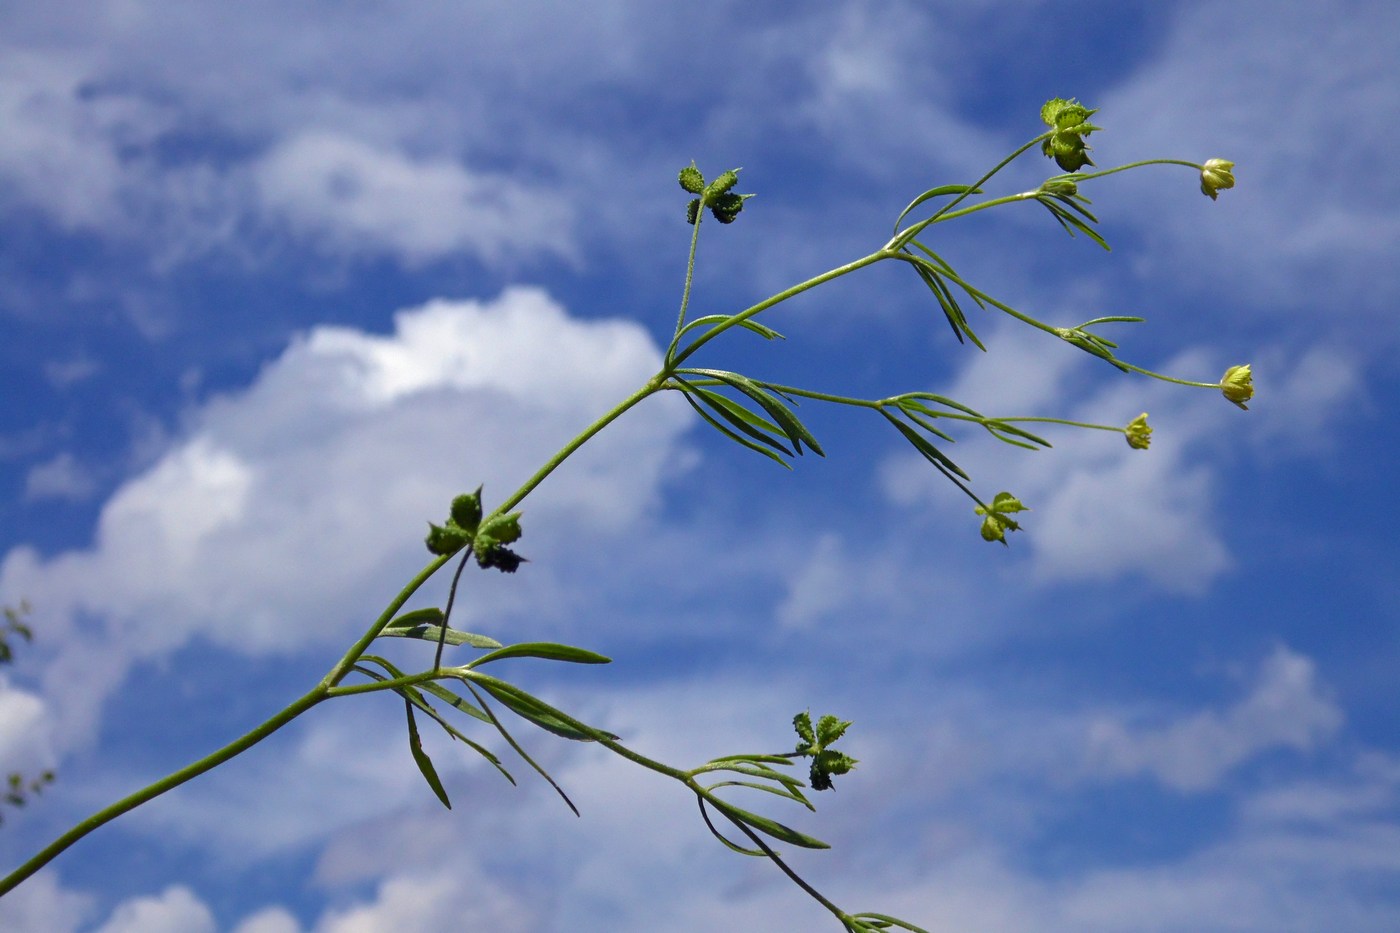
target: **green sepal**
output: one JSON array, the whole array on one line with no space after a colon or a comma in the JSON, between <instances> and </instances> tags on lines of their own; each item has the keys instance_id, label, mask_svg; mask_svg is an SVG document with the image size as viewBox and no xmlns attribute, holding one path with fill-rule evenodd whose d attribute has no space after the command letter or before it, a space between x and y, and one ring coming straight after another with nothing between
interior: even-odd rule
<instances>
[{"instance_id":1,"label":"green sepal","mask_svg":"<svg viewBox=\"0 0 1400 933\"><path fill-rule=\"evenodd\" d=\"M694 225L698 222L701 205L701 202L699 198L693 198L687 205L687 221L690 225Z\"/></svg>"},{"instance_id":2,"label":"green sepal","mask_svg":"<svg viewBox=\"0 0 1400 933\"><path fill-rule=\"evenodd\" d=\"M833 744L841 738L852 724L852 721L843 721L832 715L825 715L820 718L816 728L816 740L824 748Z\"/></svg>"},{"instance_id":3,"label":"green sepal","mask_svg":"<svg viewBox=\"0 0 1400 933\"><path fill-rule=\"evenodd\" d=\"M737 171L741 170L737 168L725 172L704 188L704 195L707 202L713 204L718 196L726 194L738 181Z\"/></svg>"},{"instance_id":4,"label":"green sepal","mask_svg":"<svg viewBox=\"0 0 1400 933\"><path fill-rule=\"evenodd\" d=\"M694 194L701 194L705 187L705 181L695 162L693 160L690 165L679 171L678 180L681 187L688 192Z\"/></svg>"},{"instance_id":5,"label":"green sepal","mask_svg":"<svg viewBox=\"0 0 1400 933\"><path fill-rule=\"evenodd\" d=\"M463 529L449 523L443 527L430 522L430 530L425 539L425 544L431 553L439 555L449 555L458 551L472 540L471 535Z\"/></svg>"},{"instance_id":6,"label":"green sepal","mask_svg":"<svg viewBox=\"0 0 1400 933\"><path fill-rule=\"evenodd\" d=\"M817 742L809 713L805 711L794 715L793 726L802 743L798 745L797 752L805 754L805 749Z\"/></svg>"},{"instance_id":7,"label":"green sepal","mask_svg":"<svg viewBox=\"0 0 1400 933\"><path fill-rule=\"evenodd\" d=\"M482 487L479 486L475 492L456 496L452 503L450 512L452 521L469 535L474 536L477 532L482 516L481 497Z\"/></svg>"},{"instance_id":8,"label":"green sepal","mask_svg":"<svg viewBox=\"0 0 1400 933\"><path fill-rule=\"evenodd\" d=\"M479 555L499 545L504 545L512 543L520 538L522 534L519 522L522 512L514 512L503 515L496 515L485 521L476 532L473 544Z\"/></svg>"}]
</instances>

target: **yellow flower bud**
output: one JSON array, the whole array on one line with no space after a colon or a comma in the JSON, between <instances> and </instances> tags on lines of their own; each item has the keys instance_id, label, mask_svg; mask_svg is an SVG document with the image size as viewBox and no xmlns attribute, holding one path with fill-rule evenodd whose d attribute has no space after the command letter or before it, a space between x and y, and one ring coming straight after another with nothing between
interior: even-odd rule
<instances>
[{"instance_id":1,"label":"yellow flower bud","mask_svg":"<svg viewBox=\"0 0 1400 933\"><path fill-rule=\"evenodd\" d=\"M1208 159L1202 167L1201 172L1201 192L1215 201L1219 190L1232 188L1236 183L1232 171L1235 163L1222 159Z\"/></svg>"},{"instance_id":2,"label":"yellow flower bud","mask_svg":"<svg viewBox=\"0 0 1400 933\"><path fill-rule=\"evenodd\" d=\"M1253 398L1254 393L1250 364L1230 366L1224 374L1220 383L1221 390L1226 399L1230 401L1242 409L1247 409L1246 402Z\"/></svg>"},{"instance_id":3,"label":"yellow flower bud","mask_svg":"<svg viewBox=\"0 0 1400 933\"><path fill-rule=\"evenodd\" d=\"M1128 445L1134 449L1148 449L1150 442L1150 436L1153 430L1147 423L1148 414L1144 412L1130 422L1124 430Z\"/></svg>"}]
</instances>

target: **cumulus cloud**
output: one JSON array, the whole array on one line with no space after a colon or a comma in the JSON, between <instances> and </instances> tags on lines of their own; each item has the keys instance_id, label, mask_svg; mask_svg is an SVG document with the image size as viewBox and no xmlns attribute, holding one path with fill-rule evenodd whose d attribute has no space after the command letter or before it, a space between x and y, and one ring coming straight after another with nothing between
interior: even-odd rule
<instances>
[{"instance_id":1,"label":"cumulus cloud","mask_svg":"<svg viewBox=\"0 0 1400 933\"><path fill-rule=\"evenodd\" d=\"M189 889L181 886L172 886L157 896L134 898L119 905L108 920L97 929L94 933L215 933L216 927L213 916L208 907Z\"/></svg>"},{"instance_id":2,"label":"cumulus cloud","mask_svg":"<svg viewBox=\"0 0 1400 933\"><path fill-rule=\"evenodd\" d=\"M1180 790L1201 790L1215 785L1228 771L1263 751L1282 747L1307 752L1339 729L1343 716L1337 705L1320 689L1312 660L1279 645L1265 661L1249 694L1224 711L1204 711L1162 727L1134 729L1121 721L1108 718L1094 720L1089 731L1090 754L1094 769L1110 775L1150 774L1167 785Z\"/></svg>"},{"instance_id":3,"label":"cumulus cloud","mask_svg":"<svg viewBox=\"0 0 1400 933\"><path fill-rule=\"evenodd\" d=\"M1400 189L1384 165L1397 140L1395 124L1374 117L1400 109L1400 86L1382 78L1400 52L1400 21L1393 6L1361 4L1342 15L1317 5L1190 4L1173 20L1161 54L1097 103L1113 134L1102 143L1129 158L1161 153L1196 161L1219 156L1235 161L1238 184L1215 204L1201 197L1184 206L1177 191L1195 182L1184 177L1177 186L1163 186L1142 176L1122 183L1142 207L1134 215L1150 221L1155 241L1169 245L1176 257L1218 257L1231 274L1211 277L1211 288L1242 287L1265 313L1301 314L1308 333L1316 333L1321 317L1330 333L1375 323L1375 314L1389 314L1396 277L1392 256L1400 231L1394 210ZM1382 328L1378 345L1393 346L1392 328Z\"/></svg>"},{"instance_id":4,"label":"cumulus cloud","mask_svg":"<svg viewBox=\"0 0 1400 933\"><path fill-rule=\"evenodd\" d=\"M0 900L0 927L12 933L73 933L84 923L90 920L93 912L93 896L64 888L54 871L42 871Z\"/></svg>"},{"instance_id":5,"label":"cumulus cloud","mask_svg":"<svg viewBox=\"0 0 1400 933\"><path fill-rule=\"evenodd\" d=\"M382 149L346 134L304 133L282 142L254 168L255 183L261 202L271 214L336 253L392 253L414 264L467 251L491 260L517 250L544 249L563 254L572 253L570 210L558 195L532 189L511 177L470 172L457 161L443 157L415 159L401 152Z\"/></svg>"},{"instance_id":6,"label":"cumulus cloud","mask_svg":"<svg viewBox=\"0 0 1400 933\"><path fill-rule=\"evenodd\" d=\"M394 333L380 336L345 328L317 328L293 344L245 390L214 399L191 418L189 432L149 469L119 487L101 510L92 546L44 557L26 546L11 550L0 569L0 589L43 606L64 649L46 674L51 689L81 670L86 691L62 691L67 707L58 709L60 735L82 735L100 699L134 658L161 656L198 636L240 652L289 651L357 630L368 621L365 606L380 604L426 557L420 541L428 520L441 520L452 496L484 482L488 502L503 496L581 428L637 387L660 363L659 351L640 326L613 320L575 321L538 289L513 289L492 303L438 301L396 315ZM670 399L657 399L631 414L566 465L527 505L526 534L536 554L564 540L566 526L604 535L626 526L650 507L685 421ZM483 613L492 598L485 594L474 606ZM549 590L545 576L533 599ZM83 640L61 637L76 628Z\"/></svg>"}]
</instances>

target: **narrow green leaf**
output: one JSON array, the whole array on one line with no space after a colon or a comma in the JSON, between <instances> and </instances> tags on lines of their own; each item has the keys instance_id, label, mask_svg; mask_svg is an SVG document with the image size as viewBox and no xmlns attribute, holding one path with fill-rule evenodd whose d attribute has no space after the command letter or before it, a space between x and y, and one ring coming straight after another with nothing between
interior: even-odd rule
<instances>
[{"instance_id":1,"label":"narrow green leaf","mask_svg":"<svg viewBox=\"0 0 1400 933\"><path fill-rule=\"evenodd\" d=\"M737 754L739 755L723 756L711 760L709 764L718 764L735 761L782 764L789 766L793 765L791 759L783 755L761 754Z\"/></svg>"},{"instance_id":2,"label":"narrow green leaf","mask_svg":"<svg viewBox=\"0 0 1400 933\"><path fill-rule=\"evenodd\" d=\"M423 749L414 716L412 704L405 700L405 707L407 716L410 751L414 760L425 779L438 798L446 808L451 809L451 803L429 757Z\"/></svg>"},{"instance_id":3,"label":"narrow green leaf","mask_svg":"<svg viewBox=\"0 0 1400 933\"><path fill-rule=\"evenodd\" d=\"M468 689L490 718L493 724L516 753L539 774L546 780L576 816L580 815L577 808L559 784L551 777L547 771L530 757L493 713L490 708L476 691L470 682L464 681Z\"/></svg>"},{"instance_id":4,"label":"narrow green leaf","mask_svg":"<svg viewBox=\"0 0 1400 933\"><path fill-rule=\"evenodd\" d=\"M918 451L929 461L940 468L954 473L965 480L970 480L969 476L949 458L940 451L925 438L897 418L887 414L890 421Z\"/></svg>"},{"instance_id":5,"label":"narrow green leaf","mask_svg":"<svg viewBox=\"0 0 1400 933\"><path fill-rule=\"evenodd\" d=\"M404 613L394 618L385 626L386 630L394 628L408 628L423 624L432 625L441 625L444 617L441 609L434 607L428 607Z\"/></svg>"},{"instance_id":6,"label":"narrow green leaf","mask_svg":"<svg viewBox=\"0 0 1400 933\"><path fill-rule=\"evenodd\" d=\"M472 668L503 659L517 657L526 657L586 664L600 664L611 663L611 659L595 652L572 646L554 643L533 642L515 644L501 648L475 659L466 666Z\"/></svg>"},{"instance_id":7,"label":"narrow green leaf","mask_svg":"<svg viewBox=\"0 0 1400 933\"><path fill-rule=\"evenodd\" d=\"M805 786L805 782L795 776L775 771L771 769L762 769L737 764L715 769L704 773L713 773L730 772L768 780L794 787Z\"/></svg>"},{"instance_id":8,"label":"narrow green leaf","mask_svg":"<svg viewBox=\"0 0 1400 933\"><path fill-rule=\"evenodd\" d=\"M762 858L766 858L768 854L759 849L749 849L732 842L717 829L712 821L706 808L704 798L697 796L697 800L702 818L712 835L731 850L739 854Z\"/></svg>"},{"instance_id":9,"label":"narrow green leaf","mask_svg":"<svg viewBox=\"0 0 1400 933\"><path fill-rule=\"evenodd\" d=\"M714 314L704 316L691 320L678 332L677 337L699 327L718 324L730 319L731 315ZM738 326L758 334L766 339L785 339L782 334L775 330L751 319L746 319L738 322Z\"/></svg>"},{"instance_id":10,"label":"narrow green leaf","mask_svg":"<svg viewBox=\"0 0 1400 933\"><path fill-rule=\"evenodd\" d=\"M917 197L900 213L895 222L893 230L898 231L901 221L915 208L921 204L933 198L941 196L967 193L976 194L982 194L981 189L977 189L964 185L945 185L930 189Z\"/></svg>"},{"instance_id":11,"label":"narrow green leaf","mask_svg":"<svg viewBox=\"0 0 1400 933\"><path fill-rule=\"evenodd\" d=\"M683 392L682 396L705 421L722 434L740 445L765 456L787 469L791 469L790 465L781 457L772 451L737 434L719 422L710 414L687 392Z\"/></svg>"},{"instance_id":12,"label":"narrow green leaf","mask_svg":"<svg viewBox=\"0 0 1400 933\"><path fill-rule=\"evenodd\" d=\"M983 417L980 412L968 406L950 398L928 392L906 393L903 397L927 400L962 412L979 418Z\"/></svg>"},{"instance_id":13,"label":"narrow green leaf","mask_svg":"<svg viewBox=\"0 0 1400 933\"><path fill-rule=\"evenodd\" d=\"M735 373L718 370L691 370L695 372L715 378L733 387L758 403L781 428L792 443L799 456L804 443L818 455L825 456L824 452L810 432L787 406L762 389L753 380Z\"/></svg>"},{"instance_id":14,"label":"narrow green leaf","mask_svg":"<svg viewBox=\"0 0 1400 933\"><path fill-rule=\"evenodd\" d=\"M1080 325L1075 329L1082 330L1090 326L1106 323L1142 323L1146 321L1146 318L1137 316L1106 316L1087 321Z\"/></svg>"},{"instance_id":15,"label":"narrow green leaf","mask_svg":"<svg viewBox=\"0 0 1400 933\"><path fill-rule=\"evenodd\" d=\"M481 721L489 723L490 719L484 712L459 695L432 681L421 684L422 689L460 711Z\"/></svg>"},{"instance_id":16,"label":"narrow green leaf","mask_svg":"<svg viewBox=\"0 0 1400 933\"><path fill-rule=\"evenodd\" d=\"M435 643L442 639L447 644L457 646L465 644L478 649L490 649L502 647L500 642L488 636L466 632L451 628L447 629L445 639L440 626L420 625L412 628L386 628L380 633L380 637L400 637L418 639Z\"/></svg>"},{"instance_id":17,"label":"narrow green leaf","mask_svg":"<svg viewBox=\"0 0 1400 933\"><path fill-rule=\"evenodd\" d=\"M471 688L472 683L480 686L516 714L555 735L577 741L595 741L598 736L616 739L611 734L587 726L516 686L492 676L473 671L464 673L461 679Z\"/></svg>"},{"instance_id":18,"label":"narrow green leaf","mask_svg":"<svg viewBox=\"0 0 1400 933\"><path fill-rule=\"evenodd\" d=\"M815 812L815 808L805 797L794 793L792 788L764 785L753 782L734 780L724 780L709 785L705 788L712 791L717 788L731 786L745 787L773 794L799 803L807 807L811 811Z\"/></svg>"},{"instance_id":19,"label":"narrow green leaf","mask_svg":"<svg viewBox=\"0 0 1400 933\"><path fill-rule=\"evenodd\" d=\"M709 406L712 410L740 432L761 443L767 445L788 456L792 456L793 452L771 435L785 436L781 428L764 419L725 396L698 386L691 386L691 390Z\"/></svg>"},{"instance_id":20,"label":"narrow green leaf","mask_svg":"<svg viewBox=\"0 0 1400 933\"><path fill-rule=\"evenodd\" d=\"M913 933L930 933L930 931L903 920L887 915L871 912L864 912L854 916L859 919L870 919L880 922L884 928L895 926Z\"/></svg>"},{"instance_id":21,"label":"narrow green leaf","mask_svg":"<svg viewBox=\"0 0 1400 933\"><path fill-rule=\"evenodd\" d=\"M1009 423L993 420L986 424L987 429L994 433L1001 432L1025 439L1040 447L1049 448L1053 446L1049 441L1031 432Z\"/></svg>"},{"instance_id":22,"label":"narrow green leaf","mask_svg":"<svg viewBox=\"0 0 1400 933\"><path fill-rule=\"evenodd\" d=\"M769 818L744 810L718 798L711 798L709 802L727 816L773 838L791 845L811 849L825 849L830 848L829 844L810 836Z\"/></svg>"},{"instance_id":23,"label":"narrow green leaf","mask_svg":"<svg viewBox=\"0 0 1400 933\"><path fill-rule=\"evenodd\" d=\"M904 406L900 406L904 411L905 416L915 423L929 432L950 443L956 443L955 438L940 429L930 420L924 417L918 413L904 408Z\"/></svg>"},{"instance_id":24,"label":"narrow green leaf","mask_svg":"<svg viewBox=\"0 0 1400 933\"><path fill-rule=\"evenodd\" d=\"M731 423L748 433L748 427L777 436L783 433L781 428L719 393L697 386L693 391L708 403L720 414L725 416ZM767 442L772 440L760 434L750 435Z\"/></svg>"}]
</instances>

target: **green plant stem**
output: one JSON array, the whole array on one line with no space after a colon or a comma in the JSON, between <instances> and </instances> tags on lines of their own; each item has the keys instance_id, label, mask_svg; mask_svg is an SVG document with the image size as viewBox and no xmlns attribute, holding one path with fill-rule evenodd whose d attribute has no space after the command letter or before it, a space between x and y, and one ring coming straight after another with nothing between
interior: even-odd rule
<instances>
[{"instance_id":1,"label":"green plant stem","mask_svg":"<svg viewBox=\"0 0 1400 933\"><path fill-rule=\"evenodd\" d=\"M1052 131L1048 131L1032 139L1015 150L960 194L942 207L930 217L894 235L884 247L884 251L897 250L929 225L936 222L969 196L972 191L978 189L1000 171L1029 149L1049 137Z\"/></svg>"},{"instance_id":2,"label":"green plant stem","mask_svg":"<svg viewBox=\"0 0 1400 933\"><path fill-rule=\"evenodd\" d=\"M1201 171L1205 167L1201 164L1177 159L1152 159L1137 161L1108 169L1085 174L1077 173L1072 173L1075 182L1099 178L1136 168L1152 165L1180 165Z\"/></svg>"},{"instance_id":3,"label":"green plant stem","mask_svg":"<svg viewBox=\"0 0 1400 933\"><path fill-rule=\"evenodd\" d=\"M71 828L0 881L0 897L6 894L47 864L70 846L99 827L174 788L239 755L327 698L329 694L328 688L322 683L257 727L229 744L91 815Z\"/></svg>"},{"instance_id":4,"label":"green plant stem","mask_svg":"<svg viewBox=\"0 0 1400 933\"><path fill-rule=\"evenodd\" d=\"M579 448L623 414L649 396L660 390L669 373L663 370L579 434L558 451L532 476L488 515L481 520L483 524L491 518L508 512L523 500L551 473Z\"/></svg>"},{"instance_id":5,"label":"green plant stem","mask_svg":"<svg viewBox=\"0 0 1400 933\"><path fill-rule=\"evenodd\" d=\"M700 226L703 219L704 203L702 194L701 206L697 211L688 255L683 292L675 333L678 337L684 325L691 293Z\"/></svg>"},{"instance_id":6,"label":"green plant stem","mask_svg":"<svg viewBox=\"0 0 1400 933\"><path fill-rule=\"evenodd\" d=\"M671 364L657 376L662 382L677 370L682 362L715 337L766 310L812 288L883 260L898 257L896 252L886 248L820 274L779 292L709 328L672 359Z\"/></svg>"}]
</instances>

